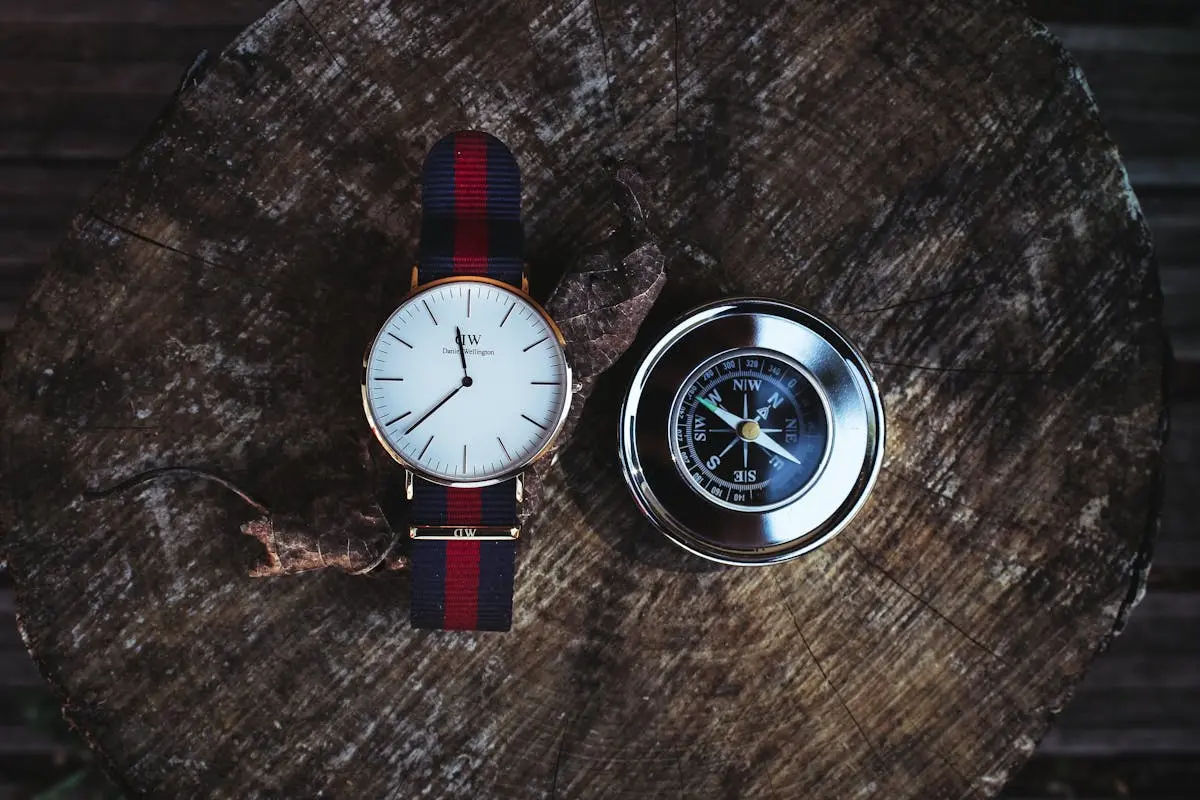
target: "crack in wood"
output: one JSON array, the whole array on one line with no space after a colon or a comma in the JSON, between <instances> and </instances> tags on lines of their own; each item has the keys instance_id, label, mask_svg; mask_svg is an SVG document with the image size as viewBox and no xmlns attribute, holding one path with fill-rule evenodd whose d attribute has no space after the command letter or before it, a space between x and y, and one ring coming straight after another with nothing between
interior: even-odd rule
<instances>
[{"instance_id":1,"label":"crack in wood","mask_svg":"<svg viewBox=\"0 0 1200 800\"><path fill-rule=\"evenodd\" d=\"M600 45L606 84L606 97L611 108L615 120L619 123L619 113L617 104L612 92L612 78L609 60L609 51L599 4L600 0L589 0L593 12Z\"/></svg>"},{"instance_id":2,"label":"crack in wood","mask_svg":"<svg viewBox=\"0 0 1200 800\"><path fill-rule=\"evenodd\" d=\"M330 46L321 32L316 26L305 8L301 0L292 0L298 11L301 18L312 33L321 47L339 69L345 69L346 66L343 60Z\"/></svg>"},{"instance_id":3,"label":"crack in wood","mask_svg":"<svg viewBox=\"0 0 1200 800\"><path fill-rule=\"evenodd\" d=\"M999 281L979 283L957 288L953 288L931 295L908 299L889 305L876 308L839 311L835 316L850 316L878 314L910 306L933 302L950 297L956 296L1000 285Z\"/></svg>"},{"instance_id":4,"label":"crack in wood","mask_svg":"<svg viewBox=\"0 0 1200 800\"><path fill-rule=\"evenodd\" d=\"M986 653L1003 666L1009 666L1006 660L997 653L979 641L946 615L933 606L929 601L917 594L892 575L888 570L868 557L857 545L850 541L849 546L862 560L923 607L948 624L961 635L979 649Z\"/></svg>"},{"instance_id":5,"label":"crack in wood","mask_svg":"<svg viewBox=\"0 0 1200 800\"><path fill-rule=\"evenodd\" d=\"M1063 371L1061 370L1011 370L989 369L970 367L945 367L888 361L868 357L869 363L885 366L943 373L987 375L1022 377L1039 376L1049 376Z\"/></svg>"},{"instance_id":6,"label":"crack in wood","mask_svg":"<svg viewBox=\"0 0 1200 800\"><path fill-rule=\"evenodd\" d=\"M571 718L564 723L559 739L552 776L551 789L551 800L558 798L558 779L563 760L566 743L567 730L574 724L575 720Z\"/></svg>"},{"instance_id":7,"label":"crack in wood","mask_svg":"<svg viewBox=\"0 0 1200 800\"><path fill-rule=\"evenodd\" d=\"M272 287L247 279L245 270L240 271L189 252L141 233L92 211L87 211L87 217L118 232L134 239L211 268L231 275L235 275L246 284L267 292L273 291Z\"/></svg>"},{"instance_id":8,"label":"crack in wood","mask_svg":"<svg viewBox=\"0 0 1200 800\"><path fill-rule=\"evenodd\" d=\"M681 102L680 95L681 91L679 67L681 38L681 27L678 0L672 0L673 24L673 54L672 63L674 91L675 121L675 129L676 137L679 137L681 130Z\"/></svg>"},{"instance_id":9,"label":"crack in wood","mask_svg":"<svg viewBox=\"0 0 1200 800\"><path fill-rule=\"evenodd\" d=\"M832 692L854 726L875 762L877 770L877 776L882 776L886 767L886 763L867 735L865 730L848 706L840 691L822 665L804 634L784 589L777 575L772 574L771 578L777 590L780 601L792 622L797 634L819 673Z\"/></svg>"}]
</instances>

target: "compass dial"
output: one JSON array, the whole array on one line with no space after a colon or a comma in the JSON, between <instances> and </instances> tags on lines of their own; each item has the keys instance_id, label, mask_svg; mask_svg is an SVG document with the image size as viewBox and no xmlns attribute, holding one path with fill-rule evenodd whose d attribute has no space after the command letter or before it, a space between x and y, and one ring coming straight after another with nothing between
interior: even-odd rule
<instances>
[{"instance_id":1,"label":"compass dial","mask_svg":"<svg viewBox=\"0 0 1200 800\"><path fill-rule=\"evenodd\" d=\"M787 504L803 494L824 465L830 442L830 426L825 402L807 373L783 355L759 350L743 350L723 354L701 365L688 379L676 399L671 414L672 454L688 485L711 502L737 510L759 512Z\"/></svg>"}]
</instances>

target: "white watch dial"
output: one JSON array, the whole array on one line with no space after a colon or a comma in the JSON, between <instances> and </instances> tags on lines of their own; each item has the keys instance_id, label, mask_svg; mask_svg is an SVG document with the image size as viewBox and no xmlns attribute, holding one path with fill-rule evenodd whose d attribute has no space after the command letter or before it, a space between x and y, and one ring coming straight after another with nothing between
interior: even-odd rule
<instances>
[{"instance_id":1,"label":"white watch dial","mask_svg":"<svg viewBox=\"0 0 1200 800\"><path fill-rule=\"evenodd\" d=\"M363 392L369 416L381 439L410 467L448 483L486 482L514 473L534 459L554 436L565 416L569 395L569 373L563 348L545 313L517 291L499 285L467 278L436 284L409 297L387 320L368 353Z\"/></svg>"}]
</instances>

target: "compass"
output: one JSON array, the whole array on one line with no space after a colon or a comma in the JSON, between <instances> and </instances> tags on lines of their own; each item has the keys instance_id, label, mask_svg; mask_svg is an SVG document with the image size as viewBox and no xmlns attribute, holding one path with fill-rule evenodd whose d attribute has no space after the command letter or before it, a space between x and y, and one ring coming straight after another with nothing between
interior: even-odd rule
<instances>
[{"instance_id":1,"label":"compass","mask_svg":"<svg viewBox=\"0 0 1200 800\"><path fill-rule=\"evenodd\" d=\"M672 405L671 430L673 454L689 485L707 501L741 511L764 511L783 505L807 487L823 465L828 451L830 427L827 405L813 378L797 362L783 355L760 349L747 349L720 354L701 364L680 388L680 396Z\"/></svg>"},{"instance_id":2,"label":"compass","mask_svg":"<svg viewBox=\"0 0 1200 800\"><path fill-rule=\"evenodd\" d=\"M676 321L642 358L626 397L621 414L620 448L624 476L641 510L665 535L689 551L721 563L747 565L776 563L812 550L840 532L864 504L879 472L884 444L884 414L878 390L863 357L833 324L812 312L776 301L743 297L699 307Z\"/></svg>"}]
</instances>

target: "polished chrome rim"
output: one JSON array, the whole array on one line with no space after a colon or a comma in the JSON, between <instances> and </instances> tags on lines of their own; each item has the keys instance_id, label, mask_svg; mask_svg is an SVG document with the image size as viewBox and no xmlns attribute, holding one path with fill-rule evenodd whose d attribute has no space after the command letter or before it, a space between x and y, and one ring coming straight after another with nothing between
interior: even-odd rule
<instances>
[{"instance_id":1,"label":"polished chrome rim","mask_svg":"<svg viewBox=\"0 0 1200 800\"><path fill-rule=\"evenodd\" d=\"M866 502L881 467L885 436L883 407L879 392L863 356L832 323L809 311L773 300L741 298L704 305L679 318L644 356L634 376L621 410L620 451L624 476L641 510L673 542L698 555L724 564L763 565L794 558L819 546L841 531ZM780 504L749 510L703 498L678 468L671 423L678 411L679 392L700 366L733 352L759 351L796 365L811 379L826 406L831 434L821 467L808 485Z\"/></svg>"}]
</instances>

